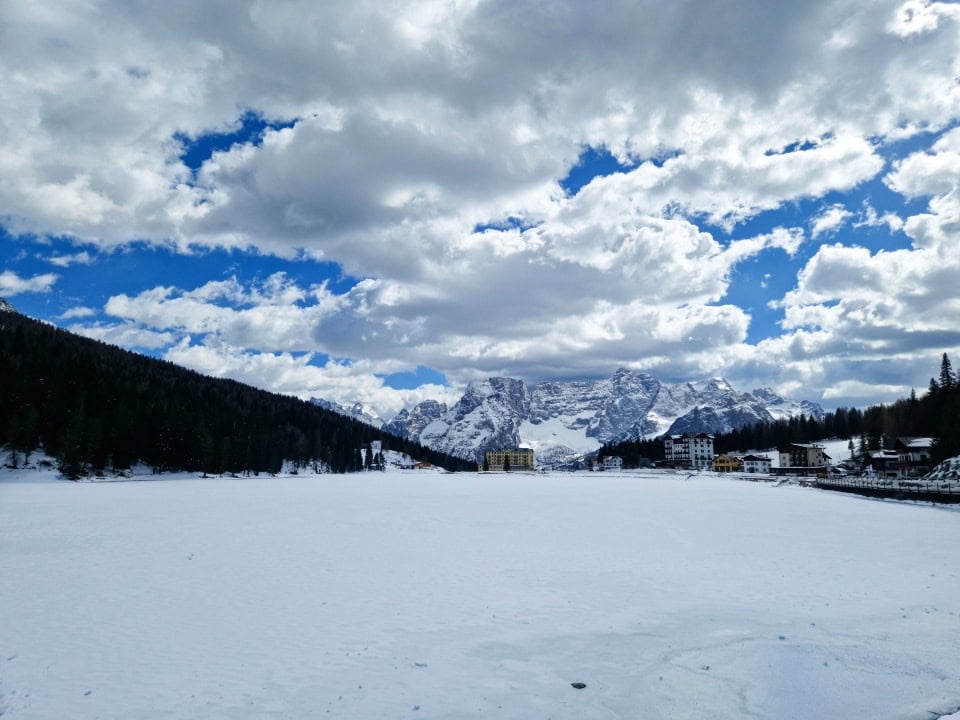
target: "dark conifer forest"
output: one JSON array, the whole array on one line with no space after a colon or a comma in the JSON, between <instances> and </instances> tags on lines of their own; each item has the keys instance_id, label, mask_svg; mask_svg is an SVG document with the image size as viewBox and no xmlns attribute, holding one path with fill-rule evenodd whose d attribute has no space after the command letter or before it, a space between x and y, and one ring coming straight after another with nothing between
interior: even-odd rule
<instances>
[{"instance_id":1,"label":"dark conifer forest","mask_svg":"<svg viewBox=\"0 0 960 720\"><path fill-rule=\"evenodd\" d=\"M864 450L876 450L882 447L893 448L898 437L917 436L934 438L933 459L935 463L960 454L960 385L948 355L942 354L939 375L930 380L927 392L920 398L912 391L909 397L887 405L877 404L863 410L852 407L826 412L822 420L804 416L747 426L715 436L714 448L717 453L766 449L794 442L813 442L829 438L850 438L854 440L854 453L862 455ZM650 439L632 439L603 446L598 453L600 457L615 455L622 457L625 467L637 467L646 461L656 461L665 458L662 438Z\"/></svg>"},{"instance_id":2,"label":"dark conifer forest","mask_svg":"<svg viewBox=\"0 0 960 720\"><path fill-rule=\"evenodd\" d=\"M139 460L159 471L244 472L278 472L284 460L337 472L362 470L360 448L380 439L384 449L400 451L450 470L476 469L475 464L434 451L301 400L256 389L231 380L210 378L172 364L75 335L8 310L0 313L0 445L13 450L12 460L41 448L57 460L68 477L106 469L123 470Z\"/></svg>"}]
</instances>

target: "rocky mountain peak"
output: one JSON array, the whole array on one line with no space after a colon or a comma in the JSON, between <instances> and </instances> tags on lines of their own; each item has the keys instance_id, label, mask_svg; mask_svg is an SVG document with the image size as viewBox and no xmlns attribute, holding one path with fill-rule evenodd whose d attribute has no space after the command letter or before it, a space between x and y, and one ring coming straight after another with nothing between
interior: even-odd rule
<instances>
[{"instance_id":1,"label":"rocky mountain peak","mask_svg":"<svg viewBox=\"0 0 960 720\"><path fill-rule=\"evenodd\" d=\"M700 383L665 384L647 373L620 367L610 378L565 382L551 381L529 386L517 378L493 377L470 383L459 401L451 407L431 400L399 413L384 429L438 450L481 461L484 450L530 443L540 459L560 463L596 449L603 443L641 436L650 437L670 432L723 432L754 423L802 413L822 416L822 409L814 403L786 400L770 390L738 393L725 378L713 378Z\"/></svg>"},{"instance_id":2,"label":"rocky mountain peak","mask_svg":"<svg viewBox=\"0 0 960 720\"><path fill-rule=\"evenodd\" d=\"M384 427L384 421L371 409L362 403L358 402L347 408L337 403L321 398L311 398L309 402L323 408L360 421L377 428Z\"/></svg>"},{"instance_id":3,"label":"rocky mountain peak","mask_svg":"<svg viewBox=\"0 0 960 720\"><path fill-rule=\"evenodd\" d=\"M529 410L529 393L526 385L522 380L504 377L492 377L485 380L470 383L461 399L453 408L459 417L465 417L484 405L494 403L514 412L525 413Z\"/></svg>"},{"instance_id":4,"label":"rocky mountain peak","mask_svg":"<svg viewBox=\"0 0 960 720\"><path fill-rule=\"evenodd\" d=\"M705 390L712 392L725 393L734 393L736 392L726 379L721 377L715 377L706 382Z\"/></svg>"},{"instance_id":5,"label":"rocky mountain peak","mask_svg":"<svg viewBox=\"0 0 960 720\"><path fill-rule=\"evenodd\" d=\"M785 402L785 399L776 393L772 388L767 387L765 388L752 389L751 394L766 403L777 403L777 404Z\"/></svg>"},{"instance_id":6,"label":"rocky mountain peak","mask_svg":"<svg viewBox=\"0 0 960 720\"><path fill-rule=\"evenodd\" d=\"M388 423L383 426L384 430L401 437L419 439L424 429L431 423L441 418L448 412L447 404L433 400L427 400L419 403L411 410L403 409Z\"/></svg>"},{"instance_id":7,"label":"rocky mountain peak","mask_svg":"<svg viewBox=\"0 0 960 720\"><path fill-rule=\"evenodd\" d=\"M348 410L346 414L364 423L378 428L384 425L383 419L371 408L358 401Z\"/></svg>"}]
</instances>

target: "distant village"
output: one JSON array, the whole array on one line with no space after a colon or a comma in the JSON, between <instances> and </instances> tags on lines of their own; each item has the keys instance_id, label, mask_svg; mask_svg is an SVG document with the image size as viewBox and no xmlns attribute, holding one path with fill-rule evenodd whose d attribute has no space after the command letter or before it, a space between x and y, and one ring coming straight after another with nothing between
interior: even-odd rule
<instances>
[{"instance_id":1,"label":"distant village","mask_svg":"<svg viewBox=\"0 0 960 720\"><path fill-rule=\"evenodd\" d=\"M771 457L773 451L717 454L714 449L714 435L702 432L667 435L663 438L665 459L655 463L655 467L682 470L710 470L720 473L742 473L763 475L831 477L858 476L880 479L902 480L919 478L930 472L933 437L898 437L893 448L867 451L867 458L854 460L853 453L843 459L833 458L827 454L825 445L816 443L790 443L776 448L776 457ZM534 450L526 446L515 448L487 450L480 470L494 472L536 470ZM622 470L623 458L608 454L595 463L591 468L599 471Z\"/></svg>"},{"instance_id":2,"label":"distant village","mask_svg":"<svg viewBox=\"0 0 960 720\"><path fill-rule=\"evenodd\" d=\"M868 457L855 461L852 456L843 459L831 458L824 445L816 443L790 443L776 448L776 463L767 452L715 454L714 449L714 436L707 433L685 433L678 435L667 435L664 439L665 458L658 466L679 469L710 469L720 473L736 472L768 474L782 476L840 476L864 474L883 479L906 479L922 477L930 471L933 437L898 437L893 448L868 451Z\"/></svg>"}]
</instances>

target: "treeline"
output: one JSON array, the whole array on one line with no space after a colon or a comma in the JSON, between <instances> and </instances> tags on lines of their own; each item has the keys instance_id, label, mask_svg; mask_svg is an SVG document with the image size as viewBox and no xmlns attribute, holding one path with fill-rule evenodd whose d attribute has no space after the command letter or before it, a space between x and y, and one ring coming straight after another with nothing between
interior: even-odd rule
<instances>
[{"instance_id":1,"label":"treeline","mask_svg":"<svg viewBox=\"0 0 960 720\"><path fill-rule=\"evenodd\" d=\"M211 472L279 472L284 460L341 473L361 469L362 458L359 449L378 439L385 449L399 451L451 470L476 469L472 463L431 450L295 398L262 391L234 381L207 377L183 368L76 335L12 312L0 312L0 445L23 455L41 448L57 459L63 472L70 476L107 469L123 470L139 460L157 469Z\"/></svg>"},{"instance_id":2,"label":"treeline","mask_svg":"<svg viewBox=\"0 0 960 720\"><path fill-rule=\"evenodd\" d=\"M851 407L828 412L820 420L802 415L772 422L753 424L729 432L715 435L714 448L717 453L766 449L794 442L813 442L828 438L853 438L857 452L894 447L897 437L920 436L934 438L933 459L935 463L960 454L960 383L948 355L943 353L939 377L931 379L926 393L919 399L913 390L909 397L887 405L873 405L864 410ZM617 455L622 458L626 467L638 467L649 461L663 460L664 456L663 439L636 439L604 445L598 453L600 457Z\"/></svg>"}]
</instances>

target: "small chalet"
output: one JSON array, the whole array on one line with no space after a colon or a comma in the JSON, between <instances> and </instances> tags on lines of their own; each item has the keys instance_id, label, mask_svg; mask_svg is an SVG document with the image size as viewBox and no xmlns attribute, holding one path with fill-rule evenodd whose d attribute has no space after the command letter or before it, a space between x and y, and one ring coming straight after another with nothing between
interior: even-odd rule
<instances>
[{"instance_id":1,"label":"small chalet","mask_svg":"<svg viewBox=\"0 0 960 720\"><path fill-rule=\"evenodd\" d=\"M602 468L604 471L609 470L622 470L623 466L622 458L618 456L604 456L602 463Z\"/></svg>"},{"instance_id":2,"label":"small chalet","mask_svg":"<svg viewBox=\"0 0 960 720\"><path fill-rule=\"evenodd\" d=\"M743 469L743 463L739 458L730 455L722 454L713 459L713 470L721 473L738 472Z\"/></svg>"},{"instance_id":3,"label":"small chalet","mask_svg":"<svg viewBox=\"0 0 960 720\"><path fill-rule=\"evenodd\" d=\"M923 476L931 470L931 457L933 442L933 438L925 437L898 437L895 444L895 449L898 454L899 468L899 478L913 478Z\"/></svg>"},{"instance_id":4,"label":"small chalet","mask_svg":"<svg viewBox=\"0 0 960 720\"><path fill-rule=\"evenodd\" d=\"M754 473L767 474L771 473L772 461L767 455L759 455L749 454L742 457L743 467L743 471L747 473Z\"/></svg>"},{"instance_id":5,"label":"small chalet","mask_svg":"<svg viewBox=\"0 0 960 720\"><path fill-rule=\"evenodd\" d=\"M899 469L900 465L898 452L896 450L884 449L869 452L869 468L873 472L868 472L871 476L888 479L895 479L899 477Z\"/></svg>"}]
</instances>

